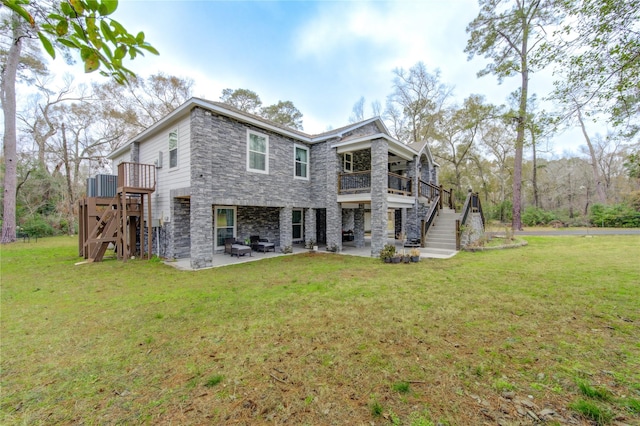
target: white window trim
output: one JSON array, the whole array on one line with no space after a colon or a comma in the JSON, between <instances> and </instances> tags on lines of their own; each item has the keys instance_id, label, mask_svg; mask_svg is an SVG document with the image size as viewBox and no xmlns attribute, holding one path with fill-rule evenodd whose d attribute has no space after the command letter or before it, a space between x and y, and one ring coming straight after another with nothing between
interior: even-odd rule
<instances>
[{"instance_id":1,"label":"white window trim","mask_svg":"<svg viewBox=\"0 0 640 426\"><path fill-rule=\"evenodd\" d=\"M309 148L303 145L298 144L294 144L293 155L293 160L294 164L293 171L294 179L306 180L308 181L310 177L310 152ZM297 176L296 171L296 166L297 162L296 157L296 151L298 148L306 151L307 155L306 154L307 160L305 164L306 166L306 177L301 176Z\"/></svg>"},{"instance_id":2,"label":"white window trim","mask_svg":"<svg viewBox=\"0 0 640 426\"><path fill-rule=\"evenodd\" d=\"M179 147L180 145L179 140L180 140L178 127L170 131L169 132L169 136L172 132L176 134L176 149L175 147L176 155L176 164L175 166L171 166L171 149L168 149L168 166L169 171L177 170L178 169L180 165L179 156Z\"/></svg>"},{"instance_id":3,"label":"white window trim","mask_svg":"<svg viewBox=\"0 0 640 426\"><path fill-rule=\"evenodd\" d=\"M269 174L269 136L265 134L254 131L247 129L246 148L246 167L247 171L256 173ZM251 134L259 136L265 138L266 145L265 160L265 170L256 169L250 168L250 136Z\"/></svg>"},{"instance_id":4,"label":"white window trim","mask_svg":"<svg viewBox=\"0 0 640 426\"><path fill-rule=\"evenodd\" d=\"M237 234L237 206L218 205L214 205L213 210L213 221L214 219L213 228L214 251L220 250L224 250L224 243L222 246L218 246L217 241L217 231L218 227L217 218L217 209L233 209L234 213L233 238L236 238Z\"/></svg>"},{"instance_id":5,"label":"white window trim","mask_svg":"<svg viewBox=\"0 0 640 426\"><path fill-rule=\"evenodd\" d=\"M343 155L343 166L344 172L351 173L353 172L353 153L351 152L345 152ZM348 162L347 160L347 156L349 156L350 160ZM347 169L347 164L349 164L349 166Z\"/></svg>"}]
</instances>

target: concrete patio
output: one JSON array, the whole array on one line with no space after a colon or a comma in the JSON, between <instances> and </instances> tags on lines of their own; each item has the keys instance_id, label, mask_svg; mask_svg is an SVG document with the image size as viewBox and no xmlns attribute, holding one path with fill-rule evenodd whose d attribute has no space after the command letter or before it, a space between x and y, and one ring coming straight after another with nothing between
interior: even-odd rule
<instances>
[{"instance_id":1,"label":"concrete patio","mask_svg":"<svg viewBox=\"0 0 640 426\"><path fill-rule=\"evenodd\" d=\"M217 253L213 255L211 268L214 268L249 262L257 261L280 256L294 255L311 251L300 244L293 245L293 252L289 254L285 254L281 252L280 247L276 247L275 251L266 252L266 253L254 251L249 255L239 256L231 256L227 254ZM357 248L352 242L344 242L342 251L335 254L342 255L347 255L365 257L371 257L371 250L370 239L366 237L364 247ZM438 258L445 259L455 256L457 251L420 248L421 254L420 258ZM164 263L177 269L191 271L190 257L169 261L165 261ZM394 245L398 251L402 249L402 244L400 241L390 238L387 243ZM319 246L318 252L327 253L326 246Z\"/></svg>"}]
</instances>

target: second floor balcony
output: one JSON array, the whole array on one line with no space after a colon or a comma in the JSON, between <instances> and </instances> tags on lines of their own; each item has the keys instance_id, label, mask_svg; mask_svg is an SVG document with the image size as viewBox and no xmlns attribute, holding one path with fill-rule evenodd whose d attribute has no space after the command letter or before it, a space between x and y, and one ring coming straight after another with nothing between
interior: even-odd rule
<instances>
[{"instance_id":1,"label":"second floor balcony","mask_svg":"<svg viewBox=\"0 0 640 426\"><path fill-rule=\"evenodd\" d=\"M359 171L361 172L344 173L340 173L338 179L338 195L346 196L351 195L360 195L359 199L364 195L368 194L370 199L371 189L371 171ZM390 172L387 175L387 193L398 196L413 197L412 179Z\"/></svg>"}]
</instances>

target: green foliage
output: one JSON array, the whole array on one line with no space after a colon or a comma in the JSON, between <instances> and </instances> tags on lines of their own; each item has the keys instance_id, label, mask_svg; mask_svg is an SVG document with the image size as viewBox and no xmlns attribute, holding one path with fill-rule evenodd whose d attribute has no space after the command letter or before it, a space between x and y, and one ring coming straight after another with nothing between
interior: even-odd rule
<instances>
[{"instance_id":1,"label":"green foliage","mask_svg":"<svg viewBox=\"0 0 640 426\"><path fill-rule=\"evenodd\" d=\"M29 236L40 237L50 236L54 235L54 229L41 215L35 215L30 217L26 220L21 228L21 230L29 235Z\"/></svg>"},{"instance_id":2,"label":"green foliage","mask_svg":"<svg viewBox=\"0 0 640 426\"><path fill-rule=\"evenodd\" d=\"M611 400L611 393L607 389L599 387L593 387L588 383L584 381L578 381L578 386L582 394L587 397L594 399L597 399L603 401L607 401Z\"/></svg>"},{"instance_id":3,"label":"green foliage","mask_svg":"<svg viewBox=\"0 0 640 426\"><path fill-rule=\"evenodd\" d=\"M213 387L217 385L223 381L224 377L225 376L217 374L213 376L208 379L207 380L204 385L206 387Z\"/></svg>"},{"instance_id":4,"label":"green foliage","mask_svg":"<svg viewBox=\"0 0 640 426\"><path fill-rule=\"evenodd\" d=\"M633 191L628 194L625 198L625 202L634 210L640 212L640 191Z\"/></svg>"},{"instance_id":5,"label":"green foliage","mask_svg":"<svg viewBox=\"0 0 640 426\"><path fill-rule=\"evenodd\" d=\"M590 219L594 226L603 227L618 227L623 228L640 227L640 212L625 204L620 204L608 206L600 204L594 204L591 208L590 215Z\"/></svg>"},{"instance_id":6,"label":"green foliage","mask_svg":"<svg viewBox=\"0 0 640 426\"><path fill-rule=\"evenodd\" d=\"M485 218L489 220L496 220L504 223L506 222L510 222L512 218L512 200L506 200L498 204L491 205L487 205L483 204L483 208L485 213Z\"/></svg>"},{"instance_id":7,"label":"green foliage","mask_svg":"<svg viewBox=\"0 0 640 426\"><path fill-rule=\"evenodd\" d=\"M261 112L261 116L284 126L300 130L302 130L302 114L294 105L291 101L280 101L276 104L262 108Z\"/></svg>"},{"instance_id":8,"label":"green foliage","mask_svg":"<svg viewBox=\"0 0 640 426\"><path fill-rule=\"evenodd\" d=\"M626 170L629 177L632 178L640 179L640 152L638 153L632 153L627 156L625 161L623 165Z\"/></svg>"},{"instance_id":9,"label":"green foliage","mask_svg":"<svg viewBox=\"0 0 640 426\"><path fill-rule=\"evenodd\" d=\"M381 404L377 401L375 401L370 405L371 413L374 417L378 417L382 416L383 412L383 408Z\"/></svg>"},{"instance_id":10,"label":"green foliage","mask_svg":"<svg viewBox=\"0 0 640 426\"><path fill-rule=\"evenodd\" d=\"M396 392L403 393L408 393L410 390L410 385L408 382L402 381L401 382L397 382L392 385L392 389Z\"/></svg>"},{"instance_id":11,"label":"green foliage","mask_svg":"<svg viewBox=\"0 0 640 426\"><path fill-rule=\"evenodd\" d=\"M640 415L640 400L634 399L628 399L622 401L622 405L626 407L629 411L637 415Z\"/></svg>"},{"instance_id":12,"label":"green foliage","mask_svg":"<svg viewBox=\"0 0 640 426\"><path fill-rule=\"evenodd\" d=\"M499 393L507 391L514 391L516 388L513 384L509 382L504 379L499 379L494 382L494 389Z\"/></svg>"},{"instance_id":13,"label":"green foliage","mask_svg":"<svg viewBox=\"0 0 640 426\"><path fill-rule=\"evenodd\" d=\"M106 76L111 76L120 83L124 83L135 74L123 65L123 60L127 54L132 60L146 52L158 55L158 51L146 41L144 33L140 32L136 35L131 34L117 21L110 17L118 7L118 0L70 0L60 2L58 11L49 14L46 21L40 24L38 35L44 49L53 59L56 55L54 42L73 50L78 51L83 62L85 72L90 73L102 68L106 70L100 73ZM28 10L23 6L24 2L1 0L3 4L15 11L32 26L38 24Z\"/></svg>"},{"instance_id":14,"label":"green foliage","mask_svg":"<svg viewBox=\"0 0 640 426\"><path fill-rule=\"evenodd\" d=\"M390 244L386 244L383 248L380 253L380 258L383 260L392 258L395 254L396 253L396 249L394 245Z\"/></svg>"},{"instance_id":15,"label":"green foliage","mask_svg":"<svg viewBox=\"0 0 640 426\"><path fill-rule=\"evenodd\" d=\"M527 226L545 225L554 220L558 219L556 214L554 212L546 211L542 209L534 207L527 207L524 212L522 216L522 223Z\"/></svg>"},{"instance_id":16,"label":"green foliage","mask_svg":"<svg viewBox=\"0 0 640 426\"><path fill-rule=\"evenodd\" d=\"M595 403L590 401L584 400L579 400L569 405L569 409L570 408L579 413L583 416L591 420L595 421L597 425L604 425L609 423L613 419L613 415L610 410Z\"/></svg>"},{"instance_id":17,"label":"green foliage","mask_svg":"<svg viewBox=\"0 0 640 426\"><path fill-rule=\"evenodd\" d=\"M638 35L640 16L640 0L617 1L613 0L571 0L558 3L566 7L566 13L573 18L571 24L563 26L556 34L556 40L565 39L561 46L550 49L559 53L555 59L563 73L556 83L556 96L571 105L577 97L582 102L588 102L592 110L596 109L606 112L611 118L608 123L627 127L631 132L638 131L636 118L638 113L637 81L640 77L640 61L636 53L640 48L640 39Z\"/></svg>"}]
</instances>

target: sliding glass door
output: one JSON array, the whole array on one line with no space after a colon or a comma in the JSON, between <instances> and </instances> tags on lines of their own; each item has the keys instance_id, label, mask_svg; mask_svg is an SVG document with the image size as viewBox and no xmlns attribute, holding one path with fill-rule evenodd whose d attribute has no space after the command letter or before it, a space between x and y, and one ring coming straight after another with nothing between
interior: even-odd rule
<instances>
[{"instance_id":1,"label":"sliding glass door","mask_svg":"<svg viewBox=\"0 0 640 426\"><path fill-rule=\"evenodd\" d=\"M224 248L224 243L226 238L234 238L236 234L236 207L230 206L215 206L214 223L215 249L220 249Z\"/></svg>"}]
</instances>

